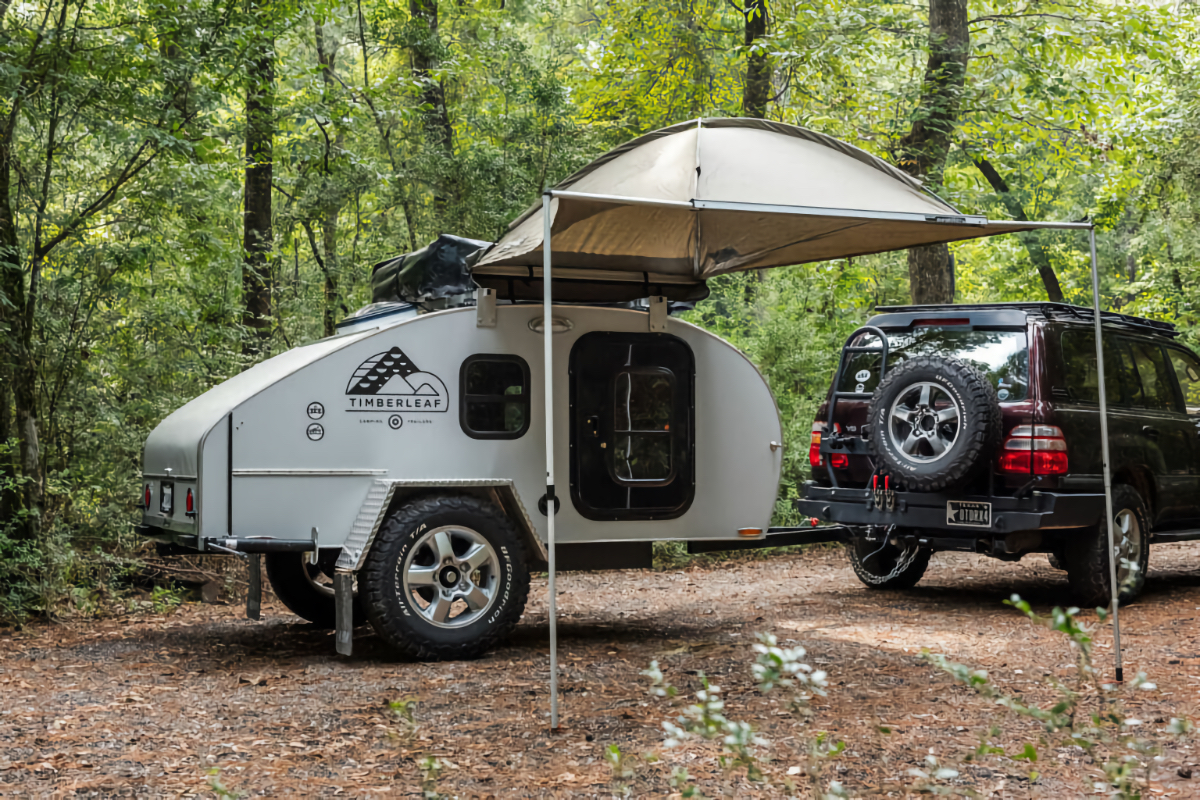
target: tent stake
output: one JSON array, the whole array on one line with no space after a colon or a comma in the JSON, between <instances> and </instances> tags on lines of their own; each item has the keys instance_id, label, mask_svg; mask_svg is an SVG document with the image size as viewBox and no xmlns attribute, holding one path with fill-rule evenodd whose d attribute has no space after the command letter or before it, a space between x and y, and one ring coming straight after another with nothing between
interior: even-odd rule
<instances>
[{"instance_id":1,"label":"tent stake","mask_svg":"<svg viewBox=\"0 0 1200 800\"><path fill-rule=\"evenodd\" d=\"M552 339L553 331L551 270L552 266L551 247L551 192L543 193L543 315L546 468L546 499L548 542L548 572L551 728L552 732L558 729L558 683L557 638L555 514L556 504L554 477L553 387L552 380L553 350Z\"/></svg>"},{"instance_id":2,"label":"tent stake","mask_svg":"<svg viewBox=\"0 0 1200 800\"><path fill-rule=\"evenodd\" d=\"M1116 681L1123 682L1123 669L1120 636L1119 613L1119 586L1117 582L1117 555L1113 530L1115 523L1112 497L1104 356L1103 352L1100 295L1097 260L1095 225L1089 229L1095 339L1097 359L1100 416L1103 483L1104 484L1107 539L1111 595L1111 612L1114 637L1114 653Z\"/></svg>"}]
</instances>

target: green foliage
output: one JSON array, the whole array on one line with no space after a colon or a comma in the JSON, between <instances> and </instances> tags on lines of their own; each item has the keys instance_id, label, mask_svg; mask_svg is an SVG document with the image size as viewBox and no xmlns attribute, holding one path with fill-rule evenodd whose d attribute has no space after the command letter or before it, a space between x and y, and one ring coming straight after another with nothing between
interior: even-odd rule
<instances>
[{"instance_id":1,"label":"green foliage","mask_svg":"<svg viewBox=\"0 0 1200 800\"><path fill-rule=\"evenodd\" d=\"M1109 789L1113 798L1140 798L1148 792L1151 771L1165 741L1185 737L1193 731L1193 724L1187 719L1172 719L1166 729L1140 736L1141 722L1125 715L1118 686L1100 683L1092 661L1093 631L1078 620L1079 608L1054 608L1048 618L1037 614L1025 600L1014 594L1006 603L1022 612L1033 624L1063 635L1076 659L1074 681L1068 684L1051 675L1046 679L1058 696L1057 702L1048 709L1028 704L1006 693L992 682L985 671L975 670L927 650L922 652L923 658L993 703L1022 717L1038 721L1053 744L1079 747L1088 755L1090 763L1098 765L1103 781L1095 784L1098 790ZM1026 742L1020 752L1008 753L1007 757L1030 764L1030 781L1036 780L1039 774L1031 768L1039 759L1048 757L1048 747L1040 753L1034 743ZM978 759L993 755L1006 756L1002 749L990 745L986 734L971 758ZM1152 691L1157 687L1139 672L1129 684L1133 691ZM923 780L934 781L957 777L935 771L916 775ZM929 790L946 789L928 784ZM993 738L999 731L994 729L990 733Z\"/></svg>"},{"instance_id":2,"label":"green foliage","mask_svg":"<svg viewBox=\"0 0 1200 800\"><path fill-rule=\"evenodd\" d=\"M420 766L422 774L421 787L423 800L441 800L445 796L438 791L437 784L440 774L444 767L443 762L435 756L429 755L421 761Z\"/></svg>"},{"instance_id":3,"label":"green foliage","mask_svg":"<svg viewBox=\"0 0 1200 800\"><path fill-rule=\"evenodd\" d=\"M239 800L243 797L242 793L232 790L225 786L221 778L219 768L211 768L208 773L208 786L211 792L220 800Z\"/></svg>"},{"instance_id":4,"label":"green foliage","mask_svg":"<svg viewBox=\"0 0 1200 800\"><path fill-rule=\"evenodd\" d=\"M747 781L772 785L794 795L796 787L790 778L769 773L756 751L769 745L748 722L732 720L725 716L725 705L720 688L711 684L702 671L698 676L702 687L695 693L696 702L684 707L674 721L667 720L662 723L666 748L678 748L692 742L718 742L722 750L717 761L726 773L744 774ZM774 635L762 633L753 647L756 658L750 669L761 693L767 695L780 688L789 689L788 709L806 719L813 716L808 704L813 694L825 695L827 674L802 662L806 652L802 647L780 648ZM822 765L843 753L845 745L820 730L807 744L803 771L810 780L814 797L823 800L848 796L840 783L833 781L826 786L822 776ZM648 694L673 702L679 693L666 679L656 660L640 674L649 679ZM685 797L705 797L685 769L676 768L669 783ZM619 756L619 750L613 745L608 749Z\"/></svg>"}]
</instances>

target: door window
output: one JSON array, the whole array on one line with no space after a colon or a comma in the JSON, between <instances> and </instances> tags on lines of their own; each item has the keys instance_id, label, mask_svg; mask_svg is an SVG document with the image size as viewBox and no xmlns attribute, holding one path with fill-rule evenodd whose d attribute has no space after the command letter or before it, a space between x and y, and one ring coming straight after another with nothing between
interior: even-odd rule
<instances>
[{"instance_id":1,"label":"door window","mask_svg":"<svg viewBox=\"0 0 1200 800\"><path fill-rule=\"evenodd\" d=\"M651 483L664 484L673 478L673 440L672 421L674 402L674 375L666 368L624 369L618 372L614 381L613 403L614 413L612 458L612 473L618 483L647 485Z\"/></svg>"},{"instance_id":2,"label":"door window","mask_svg":"<svg viewBox=\"0 0 1200 800\"><path fill-rule=\"evenodd\" d=\"M694 357L686 342L667 334L594 332L579 337L570 354L571 456L570 489L574 507L584 518L599 521L676 519L686 512L695 496Z\"/></svg>"},{"instance_id":3,"label":"door window","mask_svg":"<svg viewBox=\"0 0 1200 800\"><path fill-rule=\"evenodd\" d=\"M1200 361L1190 353L1171 347L1167 351L1182 393L1186 411L1191 416L1200 416Z\"/></svg>"},{"instance_id":4,"label":"door window","mask_svg":"<svg viewBox=\"0 0 1200 800\"><path fill-rule=\"evenodd\" d=\"M528 365L521 357L513 355L480 355L469 356L463 363L460 372L460 424L464 432L473 438L514 439L521 437L529 429L530 381Z\"/></svg>"},{"instance_id":5,"label":"door window","mask_svg":"<svg viewBox=\"0 0 1200 800\"><path fill-rule=\"evenodd\" d=\"M1065 330L1061 340L1067 387L1074 403L1099 404L1099 384L1094 333L1088 330ZM1122 400L1121 359L1113 341L1107 337L1103 341L1106 370L1106 399L1109 404L1120 405Z\"/></svg>"},{"instance_id":6,"label":"door window","mask_svg":"<svg viewBox=\"0 0 1200 800\"><path fill-rule=\"evenodd\" d=\"M1128 348L1129 358L1136 374L1135 392L1133 396L1133 405L1150 409L1181 412L1171 376L1171 368L1168 364L1162 348L1157 344L1133 340L1128 340L1122 343Z\"/></svg>"}]
</instances>

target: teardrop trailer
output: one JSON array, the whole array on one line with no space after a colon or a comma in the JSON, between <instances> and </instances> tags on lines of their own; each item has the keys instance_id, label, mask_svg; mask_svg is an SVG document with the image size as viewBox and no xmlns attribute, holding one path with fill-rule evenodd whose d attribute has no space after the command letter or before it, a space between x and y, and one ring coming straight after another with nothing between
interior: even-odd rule
<instances>
[{"instance_id":1,"label":"teardrop trailer","mask_svg":"<svg viewBox=\"0 0 1200 800\"><path fill-rule=\"evenodd\" d=\"M724 273L825 260L1045 227L1091 229L1090 223L1009 222L962 214L898 169L846 143L801 128L759 120L719 119L688 122L653 132L615 149L546 192L497 244L477 250L449 237L375 272L376 299L421 299L427 314L401 304L366 309L335 336L287 351L225 382L171 414L147 439L144 456L144 509L139 532L174 549L212 554L252 554L252 584L260 553L279 598L303 618L337 628L338 652L349 653L353 626L368 620L387 644L416 658L462 658L482 653L516 625L528 595L530 570L549 570L552 721L557 726L555 577L557 570L649 567L652 541L685 540L693 552L845 539L844 527L770 529L782 460L781 423L770 390L753 365L730 344L669 314L670 304L705 297L707 279ZM420 265L457 258L468 272L473 293L461 292L463 280Z\"/></svg>"}]
</instances>

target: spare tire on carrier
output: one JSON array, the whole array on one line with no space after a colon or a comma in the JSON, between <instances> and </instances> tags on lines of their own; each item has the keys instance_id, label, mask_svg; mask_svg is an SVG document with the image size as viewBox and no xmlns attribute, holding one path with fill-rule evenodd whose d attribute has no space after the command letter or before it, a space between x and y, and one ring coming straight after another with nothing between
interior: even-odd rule
<instances>
[{"instance_id":1,"label":"spare tire on carrier","mask_svg":"<svg viewBox=\"0 0 1200 800\"><path fill-rule=\"evenodd\" d=\"M911 358L888 370L873 394L868 411L870 448L877 468L910 491L932 492L961 487L973 480L989 463L1002 432L1000 408L995 390L986 376L975 367L957 358L920 356Z\"/></svg>"}]
</instances>

